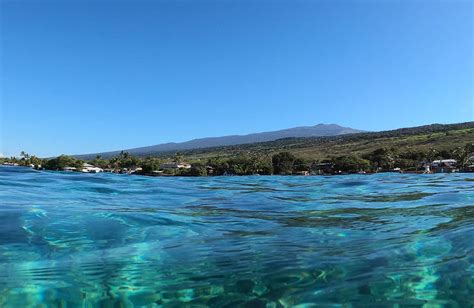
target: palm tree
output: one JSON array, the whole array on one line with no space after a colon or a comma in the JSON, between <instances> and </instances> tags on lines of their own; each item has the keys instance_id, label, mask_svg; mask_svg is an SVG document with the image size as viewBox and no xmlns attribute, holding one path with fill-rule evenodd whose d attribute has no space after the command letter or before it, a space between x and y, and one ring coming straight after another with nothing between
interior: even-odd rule
<instances>
[{"instance_id":1,"label":"palm tree","mask_svg":"<svg viewBox=\"0 0 474 308\"><path fill-rule=\"evenodd\" d=\"M177 163L181 163L183 159L183 155L179 152L178 151L175 155L174 161Z\"/></svg>"},{"instance_id":2,"label":"palm tree","mask_svg":"<svg viewBox=\"0 0 474 308\"><path fill-rule=\"evenodd\" d=\"M21 156L26 160L28 160L30 157L30 155L24 151L21 151L20 156Z\"/></svg>"},{"instance_id":3,"label":"palm tree","mask_svg":"<svg viewBox=\"0 0 474 308\"><path fill-rule=\"evenodd\" d=\"M426 157L428 161L429 162L431 163L432 162L439 156L439 152L435 149L431 149L427 154L427 157Z\"/></svg>"},{"instance_id":4,"label":"palm tree","mask_svg":"<svg viewBox=\"0 0 474 308\"><path fill-rule=\"evenodd\" d=\"M458 166L462 168L466 167L470 162L470 157L473 155L474 151L474 145L472 144L467 144L463 147L460 147L456 148L453 152L455 158L456 158Z\"/></svg>"},{"instance_id":5,"label":"palm tree","mask_svg":"<svg viewBox=\"0 0 474 308\"><path fill-rule=\"evenodd\" d=\"M20 156L21 156L21 160L25 166L29 164L30 156L29 154L24 151L21 151Z\"/></svg>"}]
</instances>

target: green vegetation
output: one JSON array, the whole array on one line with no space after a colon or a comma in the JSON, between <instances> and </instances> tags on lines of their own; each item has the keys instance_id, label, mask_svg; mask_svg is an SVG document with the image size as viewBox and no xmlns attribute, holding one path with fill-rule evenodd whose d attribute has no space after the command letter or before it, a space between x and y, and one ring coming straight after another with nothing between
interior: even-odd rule
<instances>
[{"instance_id":1,"label":"green vegetation","mask_svg":"<svg viewBox=\"0 0 474 308\"><path fill-rule=\"evenodd\" d=\"M144 174L149 174L156 170L159 170L160 166L160 162L161 163L159 159L153 158L150 157L143 160L142 161L140 165Z\"/></svg>"},{"instance_id":2,"label":"green vegetation","mask_svg":"<svg viewBox=\"0 0 474 308\"><path fill-rule=\"evenodd\" d=\"M274 170L275 174L292 174L294 167L296 159L296 157L292 154L288 152L281 152L272 156L272 163ZM299 162L300 168L300 170L302 166L304 169L304 160L301 159L297 162Z\"/></svg>"},{"instance_id":3,"label":"green vegetation","mask_svg":"<svg viewBox=\"0 0 474 308\"><path fill-rule=\"evenodd\" d=\"M355 155L361 157L381 148L388 149L397 149L400 153L419 152L427 152L434 150L438 152L451 151L466 144L474 142L474 122L443 125L438 124L411 128L404 128L391 131L363 133L326 137L296 138L287 138L269 142L222 147L191 150L183 152L187 159L206 159L212 157L234 157L242 153L264 152L270 155L285 151L289 152L299 158L307 160L323 160L346 155ZM159 157L166 157L171 153L160 153Z\"/></svg>"},{"instance_id":4,"label":"green vegetation","mask_svg":"<svg viewBox=\"0 0 474 308\"><path fill-rule=\"evenodd\" d=\"M351 173L362 171L372 171L377 169L377 165L370 161L366 159L357 156L351 155L353 156L340 156L333 159L332 162L334 165L334 170L345 172L353 172ZM385 169L387 171L391 169Z\"/></svg>"},{"instance_id":5,"label":"green vegetation","mask_svg":"<svg viewBox=\"0 0 474 308\"><path fill-rule=\"evenodd\" d=\"M451 125L434 125L376 133L364 133L331 137L305 138L290 138L270 142L186 151L179 153L162 153L154 157L135 157L123 151L114 157L107 159L98 156L88 163L112 172L122 172L149 175L176 175L183 176L275 174L303 174L310 172L317 174L391 171L397 168L406 171L423 171L423 164L436 160L452 158L457 160L457 169L472 170L470 158L474 153L474 122ZM51 170L64 170L67 166L81 171L84 161L64 155L51 159L41 159L22 152L19 158L2 159L4 161ZM172 162L171 167L162 164Z\"/></svg>"},{"instance_id":6,"label":"green vegetation","mask_svg":"<svg viewBox=\"0 0 474 308\"><path fill-rule=\"evenodd\" d=\"M63 155L60 156L49 160L46 160L40 165L44 168L50 170L62 170L67 167L74 168L78 170L82 169L83 161L75 159L75 158L69 156Z\"/></svg>"},{"instance_id":7,"label":"green vegetation","mask_svg":"<svg viewBox=\"0 0 474 308\"><path fill-rule=\"evenodd\" d=\"M41 165L42 161L43 160L37 157L38 156L31 155L23 151L22 151L19 158L15 157L8 158L4 158L0 157L0 163L6 163L15 164L21 166L36 166Z\"/></svg>"}]
</instances>

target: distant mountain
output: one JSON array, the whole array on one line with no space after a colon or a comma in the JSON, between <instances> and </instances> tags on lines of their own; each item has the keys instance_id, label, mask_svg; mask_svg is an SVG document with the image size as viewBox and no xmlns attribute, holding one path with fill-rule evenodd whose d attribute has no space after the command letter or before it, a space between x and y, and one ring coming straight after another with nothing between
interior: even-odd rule
<instances>
[{"instance_id":1,"label":"distant mountain","mask_svg":"<svg viewBox=\"0 0 474 308\"><path fill-rule=\"evenodd\" d=\"M381 148L394 149L407 153L442 151L451 151L456 148L463 147L474 142L474 122L466 122L451 124L434 124L415 127L401 128L393 130L373 132L363 132L355 134L349 134L330 136L284 138L272 141L256 143L197 149L182 151L188 160L205 160L210 157L226 156L233 157L250 152L271 153L286 151L293 153L297 157L306 159L309 161L330 159L331 157L357 155L362 156Z\"/></svg>"},{"instance_id":2,"label":"distant mountain","mask_svg":"<svg viewBox=\"0 0 474 308\"><path fill-rule=\"evenodd\" d=\"M137 156L146 156L164 152L181 151L186 150L235 145L272 141L285 138L304 137L311 137L334 136L349 134L359 133L364 131L332 124L320 124L313 126L305 126L267 132L255 133L244 135L234 135L218 137L212 137L195 139L180 143L166 143L144 147L123 150ZM105 158L113 156L121 151L108 152L93 154L75 155L76 158L89 159L99 155Z\"/></svg>"}]
</instances>

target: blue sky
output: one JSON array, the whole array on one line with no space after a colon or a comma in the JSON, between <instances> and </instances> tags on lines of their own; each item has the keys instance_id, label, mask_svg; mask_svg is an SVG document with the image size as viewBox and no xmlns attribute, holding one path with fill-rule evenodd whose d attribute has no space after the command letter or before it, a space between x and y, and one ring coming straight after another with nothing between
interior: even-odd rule
<instances>
[{"instance_id":1,"label":"blue sky","mask_svg":"<svg viewBox=\"0 0 474 308\"><path fill-rule=\"evenodd\" d=\"M381 130L435 123L474 121L473 82L473 1L316 1L243 1L16 1L1 1L1 125L0 154L16 155L22 150L42 156L84 153L122 149L201 137L251 133L321 123L334 123L364 130Z\"/></svg>"}]
</instances>

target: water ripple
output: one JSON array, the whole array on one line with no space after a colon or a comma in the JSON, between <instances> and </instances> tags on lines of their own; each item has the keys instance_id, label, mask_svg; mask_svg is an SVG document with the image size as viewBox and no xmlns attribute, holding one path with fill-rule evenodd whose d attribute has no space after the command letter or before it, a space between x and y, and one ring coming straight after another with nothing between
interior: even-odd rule
<instances>
[{"instance_id":1,"label":"water ripple","mask_svg":"<svg viewBox=\"0 0 474 308\"><path fill-rule=\"evenodd\" d=\"M159 178L105 174L86 174L36 171L31 169L0 167L0 307L52 306L90 307L113 306L216 306L278 307L303 306L439 306L468 307L474 304L474 174L447 174L425 175L391 174L314 177L263 176L191 178L165 177Z\"/></svg>"}]
</instances>

